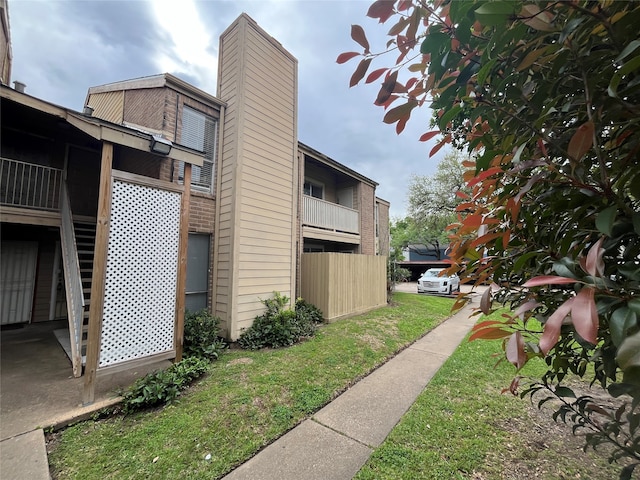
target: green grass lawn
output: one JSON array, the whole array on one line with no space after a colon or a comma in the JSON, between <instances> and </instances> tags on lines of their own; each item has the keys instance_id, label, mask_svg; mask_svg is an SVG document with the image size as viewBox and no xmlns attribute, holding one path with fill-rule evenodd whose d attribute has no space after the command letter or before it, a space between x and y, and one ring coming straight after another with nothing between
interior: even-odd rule
<instances>
[{"instance_id":1,"label":"green grass lawn","mask_svg":"<svg viewBox=\"0 0 640 480\"><path fill-rule=\"evenodd\" d=\"M49 456L54 478L104 479L149 478L219 478L324 405L353 383L401 349L426 333L448 316L453 300L399 293L394 296L397 304L321 327L315 338L296 346L284 349L253 352L234 350L227 352L211 366L208 376L198 383L177 403L166 408L134 415L80 423L62 432Z\"/></svg>"},{"instance_id":2,"label":"green grass lawn","mask_svg":"<svg viewBox=\"0 0 640 480\"><path fill-rule=\"evenodd\" d=\"M479 480L536 478L549 480L566 479L617 479L621 468L607 464L606 453L581 452L582 440L572 435L570 427L554 423L549 408L539 412L528 397L521 399L510 394L501 394L502 388L508 387L514 375L514 368L506 362L496 366L497 359L494 355L502 350L500 341L464 341L438 372L399 423L356 476L355 480L442 479L470 479ZM538 379L546 369L541 360L533 359L521 373Z\"/></svg>"},{"instance_id":3,"label":"green grass lawn","mask_svg":"<svg viewBox=\"0 0 640 480\"><path fill-rule=\"evenodd\" d=\"M409 343L422 336L449 315L452 299L397 293L396 305L324 326L314 339L287 349L251 352L232 349L211 366L209 375L188 391L178 404L150 412L80 423L62 432L49 456L54 478L103 479L151 478L218 479L314 412ZM510 383L515 371L507 364L495 365L500 347L499 341L463 342L441 369L393 431L358 474L356 480L415 479L467 479L478 480L538 478L542 480L616 478L620 470L607 464L605 454L581 453L581 442L572 436L569 429L552 423L551 412L540 413L527 401L499 392ZM543 371L541 363L529 362L526 373L536 377Z\"/></svg>"}]
</instances>

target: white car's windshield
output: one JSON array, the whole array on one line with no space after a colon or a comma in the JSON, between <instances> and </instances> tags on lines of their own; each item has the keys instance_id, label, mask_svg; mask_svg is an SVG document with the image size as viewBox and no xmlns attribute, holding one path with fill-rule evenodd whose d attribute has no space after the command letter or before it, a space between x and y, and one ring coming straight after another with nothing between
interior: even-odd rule
<instances>
[{"instance_id":1,"label":"white car's windshield","mask_svg":"<svg viewBox=\"0 0 640 480\"><path fill-rule=\"evenodd\" d=\"M441 270L429 270L423 274L423 277L438 277Z\"/></svg>"}]
</instances>

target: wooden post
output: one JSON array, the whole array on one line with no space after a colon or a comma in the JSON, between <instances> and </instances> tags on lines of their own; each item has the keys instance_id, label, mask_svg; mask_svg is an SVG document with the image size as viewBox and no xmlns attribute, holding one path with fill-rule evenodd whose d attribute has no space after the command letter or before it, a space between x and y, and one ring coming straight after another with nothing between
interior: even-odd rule
<instances>
[{"instance_id":1,"label":"wooden post","mask_svg":"<svg viewBox=\"0 0 640 480\"><path fill-rule=\"evenodd\" d=\"M106 269L112 196L112 172L113 144L104 141L102 151L99 190L98 212L97 221L94 259L92 275L91 298L87 344L85 375L83 394L83 404L92 404L95 396L95 384L100 350Z\"/></svg>"},{"instance_id":2,"label":"wooden post","mask_svg":"<svg viewBox=\"0 0 640 480\"><path fill-rule=\"evenodd\" d=\"M175 362L182 360L184 332L185 295L186 287L187 252L189 225L190 191L192 167L191 164L185 162L184 171L184 190L182 194L179 241L178 268L177 276L176 293L175 327L174 332L174 342L176 354Z\"/></svg>"}]
</instances>

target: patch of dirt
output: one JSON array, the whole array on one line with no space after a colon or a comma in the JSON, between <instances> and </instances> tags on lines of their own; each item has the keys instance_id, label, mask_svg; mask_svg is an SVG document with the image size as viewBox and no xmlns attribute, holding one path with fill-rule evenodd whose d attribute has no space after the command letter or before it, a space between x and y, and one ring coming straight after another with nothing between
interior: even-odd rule
<instances>
[{"instance_id":1,"label":"patch of dirt","mask_svg":"<svg viewBox=\"0 0 640 480\"><path fill-rule=\"evenodd\" d=\"M366 335L360 335L359 338L361 340L370 346L372 349L377 350L383 347L384 346L384 342L379 338L373 335L369 334L364 334Z\"/></svg>"},{"instance_id":2,"label":"patch of dirt","mask_svg":"<svg viewBox=\"0 0 640 480\"><path fill-rule=\"evenodd\" d=\"M244 365L251 364L255 361L253 359L245 357L241 357L228 362L228 363L225 365L230 366L242 364Z\"/></svg>"},{"instance_id":3,"label":"patch of dirt","mask_svg":"<svg viewBox=\"0 0 640 480\"><path fill-rule=\"evenodd\" d=\"M595 451L590 447L584 452L584 433L573 435L571 421L567 425L561 421L555 422L551 416L558 405L551 401L543 405L542 409L537 408L538 401L545 397L535 394L533 404L527 399L523 399L528 405L525 418L515 417L495 423L497 427L509 433L514 442L507 444L508 452L499 454L491 452L486 460L487 470L495 473L474 472L468 477L474 480L484 480L488 478L500 478L504 480L539 479L567 480L572 479L617 479L620 471L626 463L610 465L607 460L611 449L608 445L602 445ZM615 406L615 400L600 389L580 389L573 385L572 387L578 396L588 394L606 405Z\"/></svg>"}]
</instances>

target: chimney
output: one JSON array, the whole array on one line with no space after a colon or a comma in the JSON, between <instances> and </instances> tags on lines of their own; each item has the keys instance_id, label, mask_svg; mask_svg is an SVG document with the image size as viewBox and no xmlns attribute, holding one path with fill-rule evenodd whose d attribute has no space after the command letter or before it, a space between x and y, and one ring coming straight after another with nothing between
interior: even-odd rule
<instances>
[{"instance_id":1,"label":"chimney","mask_svg":"<svg viewBox=\"0 0 640 480\"><path fill-rule=\"evenodd\" d=\"M26 85L25 83L18 81L14 81L14 88L17 92L21 93L25 93Z\"/></svg>"}]
</instances>

